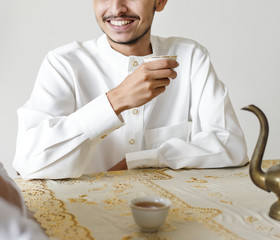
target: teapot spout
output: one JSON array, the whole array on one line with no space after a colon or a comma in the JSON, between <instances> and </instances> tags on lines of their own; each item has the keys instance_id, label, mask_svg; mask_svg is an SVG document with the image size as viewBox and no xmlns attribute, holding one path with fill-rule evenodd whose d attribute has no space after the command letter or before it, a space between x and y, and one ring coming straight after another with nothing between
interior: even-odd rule
<instances>
[{"instance_id":1,"label":"teapot spout","mask_svg":"<svg viewBox=\"0 0 280 240\"><path fill-rule=\"evenodd\" d=\"M249 105L249 106L242 108L242 110L246 110L251 112L254 113L257 117L259 121L260 125L260 131L257 143L254 150L250 163L250 176L255 185L270 193L270 189L266 186L265 179L265 173L262 171L261 166L262 161L267 142L269 131L269 127L267 119L265 115L259 108L254 105Z\"/></svg>"}]
</instances>

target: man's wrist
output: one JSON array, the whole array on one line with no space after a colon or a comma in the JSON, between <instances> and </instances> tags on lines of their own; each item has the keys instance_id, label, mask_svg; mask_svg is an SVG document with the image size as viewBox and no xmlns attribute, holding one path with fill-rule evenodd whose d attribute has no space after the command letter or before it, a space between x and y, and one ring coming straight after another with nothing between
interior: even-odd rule
<instances>
[{"instance_id":1,"label":"man's wrist","mask_svg":"<svg viewBox=\"0 0 280 240\"><path fill-rule=\"evenodd\" d=\"M126 104L122 104L123 100L122 102L116 93L115 93L114 89L106 93L108 99L112 107L116 114L117 115L118 115L122 112L128 109L127 105Z\"/></svg>"},{"instance_id":2,"label":"man's wrist","mask_svg":"<svg viewBox=\"0 0 280 240\"><path fill-rule=\"evenodd\" d=\"M109 171L114 171L125 170L129 169L127 167L126 159L124 159L118 163L114 166L111 168L107 170Z\"/></svg>"}]
</instances>

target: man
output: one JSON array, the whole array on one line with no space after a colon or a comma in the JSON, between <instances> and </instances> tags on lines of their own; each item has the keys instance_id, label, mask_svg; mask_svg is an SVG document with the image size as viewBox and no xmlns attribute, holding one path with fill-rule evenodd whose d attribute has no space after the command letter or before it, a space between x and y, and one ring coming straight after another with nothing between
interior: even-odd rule
<instances>
[{"instance_id":1,"label":"man","mask_svg":"<svg viewBox=\"0 0 280 240\"><path fill-rule=\"evenodd\" d=\"M32 239L40 240L44 240L48 239L47 237L37 223L27 217L27 213L25 204L22 196L20 191L13 180L8 176L1 162L0 163L0 225L0 239L11 240L34 240Z\"/></svg>"},{"instance_id":2,"label":"man","mask_svg":"<svg viewBox=\"0 0 280 240\"><path fill-rule=\"evenodd\" d=\"M49 52L41 66L33 92L29 100L18 112L19 123L18 138L14 166L24 178L59 178L78 177L82 174L110 170L152 167L189 168L193 167L204 168L212 168L244 165L248 160L244 138L229 99L227 90L217 78L206 50L196 42L181 38L161 38L150 35L154 13L162 11L168 0L93 0L96 20L104 33L100 38L84 42L76 42ZM164 59L144 63L145 56L176 55L178 60ZM193 123L189 129L189 122Z\"/></svg>"}]
</instances>

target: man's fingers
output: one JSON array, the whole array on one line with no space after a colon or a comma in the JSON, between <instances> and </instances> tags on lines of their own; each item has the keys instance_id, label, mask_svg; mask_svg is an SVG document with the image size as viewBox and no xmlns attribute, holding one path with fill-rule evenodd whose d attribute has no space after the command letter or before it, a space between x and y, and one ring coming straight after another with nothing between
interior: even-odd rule
<instances>
[{"instance_id":1,"label":"man's fingers","mask_svg":"<svg viewBox=\"0 0 280 240\"><path fill-rule=\"evenodd\" d=\"M153 82L154 89L161 87L165 87L169 85L170 84L170 80L169 78L166 78L162 79L158 79Z\"/></svg>"},{"instance_id":2,"label":"man's fingers","mask_svg":"<svg viewBox=\"0 0 280 240\"><path fill-rule=\"evenodd\" d=\"M154 97L156 97L162 93L166 90L166 87L164 86L160 86L162 87L157 87L154 91Z\"/></svg>"},{"instance_id":3,"label":"man's fingers","mask_svg":"<svg viewBox=\"0 0 280 240\"><path fill-rule=\"evenodd\" d=\"M175 79L177 76L177 72L172 69L162 69L160 70L152 71L148 74L150 74L150 78L153 79L157 79L170 78Z\"/></svg>"}]
</instances>

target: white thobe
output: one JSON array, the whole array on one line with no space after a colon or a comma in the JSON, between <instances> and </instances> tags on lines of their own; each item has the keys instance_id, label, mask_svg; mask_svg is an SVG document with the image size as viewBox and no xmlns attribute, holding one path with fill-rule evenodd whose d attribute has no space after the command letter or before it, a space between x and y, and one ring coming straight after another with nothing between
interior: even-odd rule
<instances>
[{"instance_id":1,"label":"white thobe","mask_svg":"<svg viewBox=\"0 0 280 240\"><path fill-rule=\"evenodd\" d=\"M180 66L176 68L177 78L171 82L164 93L141 107L131 109L123 112L117 117L105 93L119 84L143 62L143 57L133 56L127 57L112 49L109 44L104 34L100 38L83 42L75 42L49 52L41 65L33 91L30 98L24 106L18 110L18 136L14 167L25 178L59 178L78 177L85 173L93 173L107 170L126 157L128 168L169 167L174 169L185 168L210 168L236 166L244 165L248 161L246 146L243 134L230 101L227 90L221 81L219 81L213 69L207 51L197 43L191 40L180 38L163 38L152 36L151 41L153 55L176 55Z\"/></svg>"},{"instance_id":2,"label":"white thobe","mask_svg":"<svg viewBox=\"0 0 280 240\"><path fill-rule=\"evenodd\" d=\"M0 175L7 184L17 190L21 201L21 209L13 204L4 199L0 197L0 239L3 240L47 240L48 238L40 227L38 223L33 220L28 218L25 204L23 198L19 189L13 180L9 177L1 162L0 165Z\"/></svg>"},{"instance_id":3,"label":"white thobe","mask_svg":"<svg viewBox=\"0 0 280 240\"><path fill-rule=\"evenodd\" d=\"M40 228L39 224L25 216L21 215L21 214L18 208L4 200L0 198L0 239L7 240L45 240L49 239L44 233L42 229Z\"/></svg>"}]
</instances>

